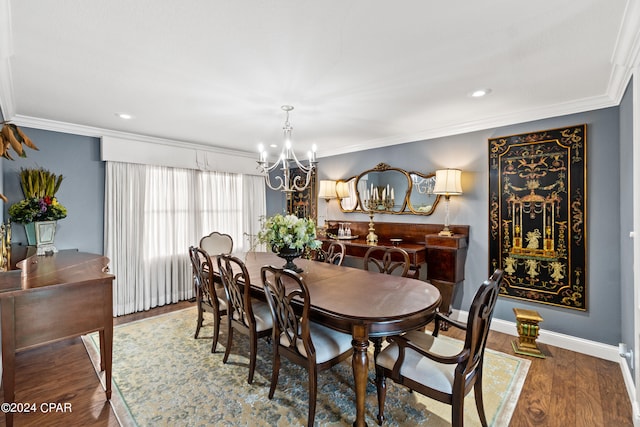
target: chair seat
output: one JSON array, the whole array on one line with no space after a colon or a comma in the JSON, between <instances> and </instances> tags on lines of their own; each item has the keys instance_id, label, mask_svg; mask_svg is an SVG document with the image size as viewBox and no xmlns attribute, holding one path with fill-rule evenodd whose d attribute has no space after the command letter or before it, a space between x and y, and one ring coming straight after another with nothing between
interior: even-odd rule
<instances>
[{"instance_id":1,"label":"chair seat","mask_svg":"<svg viewBox=\"0 0 640 427\"><path fill-rule=\"evenodd\" d=\"M316 363L321 364L336 357L352 348L352 335L343 333L313 322L309 322L311 339L316 350ZM287 333L283 332L280 336L280 343L288 348L290 342L290 338ZM308 357L302 340L297 340L296 347L299 353L306 357Z\"/></svg>"},{"instance_id":2,"label":"chair seat","mask_svg":"<svg viewBox=\"0 0 640 427\"><path fill-rule=\"evenodd\" d=\"M408 378L444 393L451 394L457 364L446 364L438 363L421 355L412 349L407 348L404 361L401 368L400 373L403 377ZM421 331L411 331L404 336L417 346L432 353L447 357L454 356L462 351L464 343L444 338L436 337ZM398 356L398 344L391 343L381 351L377 358L376 363L388 369L392 370Z\"/></svg>"},{"instance_id":3,"label":"chair seat","mask_svg":"<svg viewBox=\"0 0 640 427\"><path fill-rule=\"evenodd\" d=\"M273 320L268 303L257 299L252 299L251 301L253 312L255 318L256 324L256 331L259 332L265 331L273 328ZM239 319L238 313L235 311L233 317L235 321Z\"/></svg>"}]
</instances>

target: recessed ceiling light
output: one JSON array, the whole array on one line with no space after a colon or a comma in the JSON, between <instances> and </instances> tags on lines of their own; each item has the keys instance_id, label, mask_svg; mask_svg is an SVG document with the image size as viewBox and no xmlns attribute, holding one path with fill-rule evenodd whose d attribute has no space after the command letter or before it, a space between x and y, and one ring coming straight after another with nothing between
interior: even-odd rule
<instances>
[{"instance_id":1,"label":"recessed ceiling light","mask_svg":"<svg viewBox=\"0 0 640 427\"><path fill-rule=\"evenodd\" d=\"M132 119L133 117L132 115L125 113L115 113L116 116L122 119L127 120Z\"/></svg>"},{"instance_id":2,"label":"recessed ceiling light","mask_svg":"<svg viewBox=\"0 0 640 427\"><path fill-rule=\"evenodd\" d=\"M270 147L272 148L276 148L279 146L276 144L270 144Z\"/></svg>"},{"instance_id":3,"label":"recessed ceiling light","mask_svg":"<svg viewBox=\"0 0 640 427\"><path fill-rule=\"evenodd\" d=\"M470 93L470 96L473 97L477 98L485 96L491 93L491 89L477 89Z\"/></svg>"}]
</instances>

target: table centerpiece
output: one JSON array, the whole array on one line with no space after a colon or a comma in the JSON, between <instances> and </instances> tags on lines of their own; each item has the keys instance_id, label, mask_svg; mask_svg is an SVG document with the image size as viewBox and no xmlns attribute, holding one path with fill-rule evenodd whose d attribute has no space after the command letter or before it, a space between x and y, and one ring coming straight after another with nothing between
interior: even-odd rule
<instances>
[{"instance_id":1,"label":"table centerpiece","mask_svg":"<svg viewBox=\"0 0 640 427\"><path fill-rule=\"evenodd\" d=\"M258 241L268 245L274 253L283 258L287 261L283 268L292 270L301 273L303 270L294 264L293 260L303 255L305 249L317 249L321 246L321 242L316 239L316 229L315 224L312 220L298 217L290 214L287 215L277 214L263 220L262 229L258 234Z\"/></svg>"}]
</instances>

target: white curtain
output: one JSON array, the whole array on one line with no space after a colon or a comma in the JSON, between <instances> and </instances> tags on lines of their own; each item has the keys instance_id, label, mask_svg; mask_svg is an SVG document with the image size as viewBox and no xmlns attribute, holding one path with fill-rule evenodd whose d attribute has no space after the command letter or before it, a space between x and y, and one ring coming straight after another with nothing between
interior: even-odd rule
<instances>
[{"instance_id":1,"label":"white curtain","mask_svg":"<svg viewBox=\"0 0 640 427\"><path fill-rule=\"evenodd\" d=\"M249 236L256 234L260 226L260 217L265 216L266 208L264 179L257 176L212 172L115 162L106 162L105 213L105 255L109 257L112 272L115 276L114 287L114 314L121 315L191 298L193 293L188 247L197 244L202 236L217 231L231 235L234 242L234 253L250 249Z\"/></svg>"}]
</instances>

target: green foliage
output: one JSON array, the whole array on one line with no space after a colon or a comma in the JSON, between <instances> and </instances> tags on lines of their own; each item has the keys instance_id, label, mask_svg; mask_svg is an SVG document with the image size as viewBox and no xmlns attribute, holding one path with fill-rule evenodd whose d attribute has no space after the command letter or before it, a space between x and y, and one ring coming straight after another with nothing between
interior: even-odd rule
<instances>
[{"instance_id":1,"label":"green foliage","mask_svg":"<svg viewBox=\"0 0 640 427\"><path fill-rule=\"evenodd\" d=\"M67 210L64 206L60 204L54 196L58 191L63 180L63 176L54 174L49 171L42 168L35 169L23 168L20 173L21 186L25 199L11 205L8 211L12 222L24 224L39 221L58 220L67 217Z\"/></svg>"},{"instance_id":2,"label":"green foliage","mask_svg":"<svg viewBox=\"0 0 640 427\"><path fill-rule=\"evenodd\" d=\"M59 189L63 179L62 175L57 175L43 168L34 169L26 168L22 168L20 173L21 185L23 193L25 198L41 198L48 197L53 198Z\"/></svg>"},{"instance_id":3,"label":"green foliage","mask_svg":"<svg viewBox=\"0 0 640 427\"><path fill-rule=\"evenodd\" d=\"M8 211L12 222L24 224L39 221L59 220L67 217L67 209L62 205L58 203L56 199L46 196L42 198L31 198L22 200L12 205Z\"/></svg>"},{"instance_id":4,"label":"green foliage","mask_svg":"<svg viewBox=\"0 0 640 427\"><path fill-rule=\"evenodd\" d=\"M318 249L322 243L316 239L316 233L315 224L310 219L299 218L294 215L285 215L277 214L263 221L262 229L258 234L258 241L269 245L274 251L279 252L282 248L301 249Z\"/></svg>"}]
</instances>

